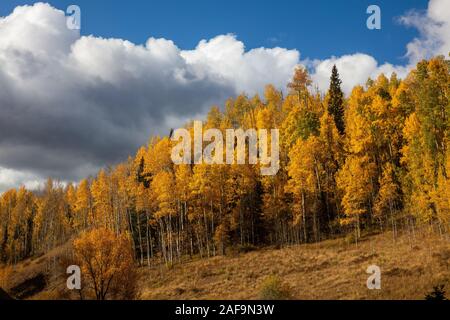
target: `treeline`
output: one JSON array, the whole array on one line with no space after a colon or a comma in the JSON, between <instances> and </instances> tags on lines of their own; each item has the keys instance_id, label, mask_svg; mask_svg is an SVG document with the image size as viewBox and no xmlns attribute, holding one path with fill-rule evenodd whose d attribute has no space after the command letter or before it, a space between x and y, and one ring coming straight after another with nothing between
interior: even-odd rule
<instances>
[{"instance_id":1,"label":"treeline","mask_svg":"<svg viewBox=\"0 0 450 320\"><path fill-rule=\"evenodd\" d=\"M324 96L311 89L312 83L306 70L298 68L289 86L289 94L285 96L270 85L266 87L264 98L241 95L227 101L224 110L212 107L204 124L204 128L280 129L280 170L276 176L261 176L258 165L173 165L170 154L175 143L167 137L155 137L126 162L99 172L95 178L88 178L75 185L62 186L49 180L43 190L32 192L22 188L2 193L0 203L0 261L15 263L27 257L44 252L88 229L104 226L118 234L129 234L137 262L143 265L159 260L170 264L195 255L207 257L225 253L228 247L256 245L285 245L316 241L352 231L357 239L363 229L392 229L394 233L400 225L429 224L437 227L441 232L448 232L450 217L450 152L448 148L450 133L450 85L449 62L440 56L427 61L422 61L403 81L394 74L389 78L381 74L376 80L369 79L365 86L356 86L347 99L343 95L337 68L333 68L329 92ZM192 131L192 123L186 126Z\"/></svg>"}]
</instances>

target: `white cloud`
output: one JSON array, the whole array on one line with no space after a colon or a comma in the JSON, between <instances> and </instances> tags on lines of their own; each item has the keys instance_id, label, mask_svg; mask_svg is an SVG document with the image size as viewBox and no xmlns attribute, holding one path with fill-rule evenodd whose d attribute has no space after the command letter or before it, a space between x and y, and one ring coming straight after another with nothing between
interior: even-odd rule
<instances>
[{"instance_id":1,"label":"white cloud","mask_svg":"<svg viewBox=\"0 0 450 320\"><path fill-rule=\"evenodd\" d=\"M332 68L334 64L339 71L340 77L343 82L341 87L346 94L349 94L354 86L360 84L365 84L369 78L375 79L381 72L388 76L389 76L394 72L401 78L408 74L409 66L396 66L386 63L382 65L378 65L378 62L370 55L359 53L350 55L346 55L339 57L334 57L324 60L316 60L309 64L313 64L314 72L311 76L314 82L322 92L326 92L329 87L329 81Z\"/></svg>"},{"instance_id":2,"label":"white cloud","mask_svg":"<svg viewBox=\"0 0 450 320\"><path fill-rule=\"evenodd\" d=\"M446 0L430 0L426 13L421 13L413 10L399 19L403 24L417 28L420 32L420 36L412 41L407 45L407 55L411 63L415 63L424 58L429 58L432 56L441 54L447 56L450 50L450 1Z\"/></svg>"},{"instance_id":3,"label":"white cloud","mask_svg":"<svg viewBox=\"0 0 450 320\"><path fill-rule=\"evenodd\" d=\"M19 186L24 185L28 189L33 190L39 188L42 184L43 178L36 175L30 172L25 172L8 169L0 167L0 192L11 188L15 188Z\"/></svg>"},{"instance_id":4,"label":"white cloud","mask_svg":"<svg viewBox=\"0 0 450 320\"><path fill-rule=\"evenodd\" d=\"M292 72L294 68L299 62L300 55L297 50L289 50L277 47L269 49L265 48L258 48L245 52L244 44L236 39L233 35L220 35L208 41L202 40L194 50L181 52L181 56L185 59L188 64L192 65L197 72L215 75L227 81L232 83L237 91L244 91L250 94L261 92L262 88L269 82L280 88L284 88L292 76ZM270 77L270 81L266 80Z\"/></svg>"}]
</instances>

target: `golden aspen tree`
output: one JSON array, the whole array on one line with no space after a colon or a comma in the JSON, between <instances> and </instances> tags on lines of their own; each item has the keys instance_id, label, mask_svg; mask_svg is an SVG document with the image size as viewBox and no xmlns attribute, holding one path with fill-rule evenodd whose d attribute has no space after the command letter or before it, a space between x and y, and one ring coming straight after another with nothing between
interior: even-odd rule
<instances>
[{"instance_id":1,"label":"golden aspen tree","mask_svg":"<svg viewBox=\"0 0 450 320\"><path fill-rule=\"evenodd\" d=\"M400 189L399 185L396 181L396 177L393 165L391 163L387 163L384 168L382 176L380 177L378 194L374 206L374 217L380 221L381 229L383 225L384 220L390 219L394 236L396 233L396 229L395 214L399 208L399 204L401 200Z\"/></svg>"},{"instance_id":2,"label":"golden aspen tree","mask_svg":"<svg viewBox=\"0 0 450 320\"><path fill-rule=\"evenodd\" d=\"M361 86L357 86L353 89L348 101L348 108L346 113L346 117L347 147L348 151L354 154L363 154L371 149L373 140L369 131L370 127L370 124L364 116L368 103L364 90Z\"/></svg>"},{"instance_id":3,"label":"golden aspen tree","mask_svg":"<svg viewBox=\"0 0 450 320\"><path fill-rule=\"evenodd\" d=\"M438 186L436 190L432 195L434 202L436 203L437 217L444 229L448 232L450 225L450 178L445 176L441 173L438 179ZM450 172L450 152L448 152L446 162L446 172Z\"/></svg>"},{"instance_id":4,"label":"golden aspen tree","mask_svg":"<svg viewBox=\"0 0 450 320\"><path fill-rule=\"evenodd\" d=\"M134 243L134 237L138 238L137 242L138 246L137 250L140 260L141 266L144 262L144 242L147 242L144 238L145 230L150 234L150 227L147 223L143 231L142 223L147 220L148 221L148 209L149 197L147 189L150 185L150 181L155 173L153 167L150 167L151 159L149 154L154 146L156 140L149 144L149 149L142 147L138 150L131 164L131 173L128 180L129 184L129 190L134 201L134 210L129 212L129 220L131 233L133 236L133 245ZM141 218L144 212L147 219L145 220ZM150 243L146 249L151 249ZM147 263L149 266L149 258L147 258ZM135 222L133 222L133 217L136 217ZM146 240L150 242L150 238ZM136 237L134 234L136 231ZM147 257L149 253L147 252Z\"/></svg>"},{"instance_id":5,"label":"golden aspen tree","mask_svg":"<svg viewBox=\"0 0 450 320\"><path fill-rule=\"evenodd\" d=\"M143 184L136 184L134 192L135 196L135 206L137 218L137 224L139 241L139 245L140 263L143 264L144 262L144 245L143 240L146 244L145 254L147 258L147 265L150 266L150 259L153 254L152 253L151 237L150 228L150 212L152 209L152 201L149 189ZM141 221L145 223L145 231L141 231L142 225ZM141 215L145 215L145 219L141 219Z\"/></svg>"},{"instance_id":6,"label":"golden aspen tree","mask_svg":"<svg viewBox=\"0 0 450 320\"><path fill-rule=\"evenodd\" d=\"M284 191L284 187L287 182L287 174L284 165L288 160L283 144L281 145L280 156L280 169L275 176L256 177L254 186L255 190L254 200L262 202L261 207L262 214L266 225L263 229L261 238L266 239L271 243L282 245L293 241L291 223L291 219L288 207L288 201ZM282 113L283 107L282 95L271 86L267 86L265 94L266 104L262 106L257 110L256 119L256 127L258 131L276 129L282 125L285 117ZM268 137L267 144L271 144L271 137ZM283 130L281 130L281 139L283 139ZM267 236L265 233L271 233Z\"/></svg>"},{"instance_id":7,"label":"golden aspen tree","mask_svg":"<svg viewBox=\"0 0 450 320\"><path fill-rule=\"evenodd\" d=\"M135 298L137 289L137 277L135 268L133 262L133 255L129 241L126 235L117 236L110 230L104 228L100 228L84 233L74 241L74 245L75 257L82 270L83 278L83 294L92 295L98 300L117 299L131 299Z\"/></svg>"},{"instance_id":8,"label":"golden aspen tree","mask_svg":"<svg viewBox=\"0 0 450 320\"><path fill-rule=\"evenodd\" d=\"M115 229L117 234L129 231L128 210L131 205L131 196L129 190L128 180L131 173L129 163L122 163L115 167L111 174L113 200L112 200L115 213L114 212Z\"/></svg>"},{"instance_id":9,"label":"golden aspen tree","mask_svg":"<svg viewBox=\"0 0 450 320\"><path fill-rule=\"evenodd\" d=\"M157 206L157 210L155 213L155 217L158 221L160 229L160 244L162 253L166 264L172 264L174 261L174 234L172 228L172 219L176 214L176 204L172 196L173 191L175 188L175 180L172 172L162 171L155 175L151 184L151 189L154 195Z\"/></svg>"},{"instance_id":10,"label":"golden aspen tree","mask_svg":"<svg viewBox=\"0 0 450 320\"><path fill-rule=\"evenodd\" d=\"M193 241L194 241L192 228L190 226L188 218L190 214L191 201L191 197L189 184L192 178L192 171L191 166L187 164L176 166L175 171L175 192L178 210L179 222L178 242L179 250L183 255L185 249L185 245L188 241L189 253L193 257L194 251Z\"/></svg>"},{"instance_id":11,"label":"golden aspen tree","mask_svg":"<svg viewBox=\"0 0 450 320\"><path fill-rule=\"evenodd\" d=\"M228 179L234 191L230 195L235 197L233 207L230 207L231 219L230 227L236 231L241 246L251 245L255 244L255 238L259 228L261 219L262 193L261 187L257 175L257 171L254 166L246 164L247 165L234 165L230 167Z\"/></svg>"},{"instance_id":12,"label":"golden aspen tree","mask_svg":"<svg viewBox=\"0 0 450 320\"><path fill-rule=\"evenodd\" d=\"M342 199L342 204L345 216L340 220L341 224L346 225L352 224L355 228L356 239L360 238L360 233L363 216L369 212L372 193L372 181L374 176L375 168L374 164L370 162L367 156L360 157L354 156L348 156L344 165L337 175L337 184L343 194Z\"/></svg>"},{"instance_id":13,"label":"golden aspen tree","mask_svg":"<svg viewBox=\"0 0 450 320\"><path fill-rule=\"evenodd\" d=\"M272 85L266 85L264 93L265 102L264 104L264 108L260 108L257 110L265 109L269 111L270 117L270 122L267 121L268 119L265 120L267 125L266 129L271 128L278 128L282 122L283 118L281 114L283 102L283 96L282 92L278 90ZM257 124L258 129L262 127Z\"/></svg>"},{"instance_id":14,"label":"golden aspen tree","mask_svg":"<svg viewBox=\"0 0 450 320\"><path fill-rule=\"evenodd\" d=\"M301 66L296 68L294 75L291 82L288 84L288 88L292 91L293 94L297 95L299 100L301 100L307 93L307 89L312 83L312 82L308 73L307 69Z\"/></svg>"},{"instance_id":15,"label":"golden aspen tree","mask_svg":"<svg viewBox=\"0 0 450 320\"><path fill-rule=\"evenodd\" d=\"M86 229L90 225L95 225L96 221L93 210L93 202L91 193L89 183L87 179L82 179L77 187L76 192L75 210L74 225L75 229L79 231L79 230Z\"/></svg>"},{"instance_id":16,"label":"golden aspen tree","mask_svg":"<svg viewBox=\"0 0 450 320\"><path fill-rule=\"evenodd\" d=\"M32 250L32 227L35 211L35 206L33 196L31 192L26 190L24 186L19 188L17 193L15 206L12 208L10 223L12 228L9 228L8 241L8 252L11 262L16 263L30 255Z\"/></svg>"},{"instance_id":17,"label":"golden aspen tree","mask_svg":"<svg viewBox=\"0 0 450 320\"><path fill-rule=\"evenodd\" d=\"M68 184L65 188L64 193L65 191L65 197L64 201L66 206L66 215L67 215L70 222L70 224L71 228L75 228L76 223L75 220L77 218L76 211L76 190L73 184L72 183L68 183Z\"/></svg>"},{"instance_id":18,"label":"golden aspen tree","mask_svg":"<svg viewBox=\"0 0 450 320\"><path fill-rule=\"evenodd\" d=\"M157 138L150 142L147 152L145 153L144 162L145 164L143 173L146 177L150 177L162 171L169 171L173 170L173 163L171 157L171 151L173 146L171 140L167 137L161 139Z\"/></svg>"},{"instance_id":19,"label":"golden aspen tree","mask_svg":"<svg viewBox=\"0 0 450 320\"><path fill-rule=\"evenodd\" d=\"M286 190L294 195L295 224L302 223L304 241L308 241L307 234L307 220L310 214L312 217L314 241L318 241L320 236L319 228L318 213L321 210L320 205L320 197L322 186L321 176L323 176L321 163L322 153L322 144L318 137L312 136L305 141L299 139L291 150L288 171L290 179L288 184Z\"/></svg>"},{"instance_id":20,"label":"golden aspen tree","mask_svg":"<svg viewBox=\"0 0 450 320\"><path fill-rule=\"evenodd\" d=\"M210 170L210 166L204 163L195 166L193 172L192 178L189 187L191 191L191 197L193 205L193 210L189 213L190 220L196 223L194 229L201 257L202 256L210 256L212 252L212 245L210 242L210 235L212 231L209 222L212 219L211 210L208 210L210 202L209 200L212 196L213 190L208 178Z\"/></svg>"},{"instance_id":21,"label":"golden aspen tree","mask_svg":"<svg viewBox=\"0 0 450 320\"><path fill-rule=\"evenodd\" d=\"M113 230L113 218L112 220L113 213L111 191L110 179L104 169L101 169L98 174L97 178L92 182L91 191L93 199L93 205L97 221L100 226Z\"/></svg>"},{"instance_id":22,"label":"golden aspen tree","mask_svg":"<svg viewBox=\"0 0 450 320\"><path fill-rule=\"evenodd\" d=\"M0 216L1 220L0 239L0 257L3 262L7 262L11 259L8 250L8 243L10 240L8 236L11 232L9 230L14 228L11 219L14 207L16 206L17 196L17 191L14 189L10 189L2 194L0 200Z\"/></svg>"},{"instance_id":23,"label":"golden aspen tree","mask_svg":"<svg viewBox=\"0 0 450 320\"><path fill-rule=\"evenodd\" d=\"M34 221L33 236L33 249L35 253L45 252L67 240L70 236L70 219L66 214L66 207L64 199L64 191L62 187L54 184L52 180L48 178L42 195L37 201L37 209Z\"/></svg>"}]
</instances>

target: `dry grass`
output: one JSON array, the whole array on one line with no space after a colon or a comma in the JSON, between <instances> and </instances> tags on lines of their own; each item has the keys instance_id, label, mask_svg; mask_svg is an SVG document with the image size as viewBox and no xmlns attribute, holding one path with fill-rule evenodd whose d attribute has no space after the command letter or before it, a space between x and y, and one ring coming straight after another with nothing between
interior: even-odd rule
<instances>
[{"instance_id":1,"label":"dry grass","mask_svg":"<svg viewBox=\"0 0 450 320\"><path fill-rule=\"evenodd\" d=\"M266 279L274 275L290 286L293 297L297 299L424 299L426 293L430 292L436 284L445 284L450 290L450 241L433 234L416 234L414 238L407 235L400 236L394 241L390 233L369 237L357 245L347 243L341 239L327 241L317 244L297 246L281 249L266 249L252 252L234 257L217 257L176 266L170 270L141 268L142 299L260 299L260 289ZM367 290L366 283L368 276L365 269L372 264L378 265L382 272L382 290Z\"/></svg>"},{"instance_id":2,"label":"dry grass","mask_svg":"<svg viewBox=\"0 0 450 320\"><path fill-rule=\"evenodd\" d=\"M169 269L163 266L150 268L143 267L139 269L140 299L259 299L268 279L277 279L289 289L289 295L295 299L422 299L437 285L445 284L447 291L450 291L450 240L431 233L416 232L415 236L404 234L394 240L391 233L367 237L356 246L343 239L330 240L315 244L296 246L279 249L269 248L227 256L193 261L174 265ZM55 266L56 261L70 249L67 245L52 251L44 256L24 262L15 267L9 279L10 287L41 272L48 276L48 283L45 289L30 299L75 299L79 297L65 288L66 271ZM382 270L381 290L368 290L366 286L368 275L365 270L372 264L378 265Z\"/></svg>"},{"instance_id":3,"label":"dry grass","mask_svg":"<svg viewBox=\"0 0 450 320\"><path fill-rule=\"evenodd\" d=\"M65 291L65 270L62 261L72 254L71 242L66 243L51 250L46 254L38 257L27 259L16 265L0 267L0 281L2 272L8 275L3 278L3 282L0 286L9 293L14 295L13 292L24 286L24 284L40 276L44 277L46 281L45 289L34 294L27 299L49 299L66 298L72 293Z\"/></svg>"}]
</instances>

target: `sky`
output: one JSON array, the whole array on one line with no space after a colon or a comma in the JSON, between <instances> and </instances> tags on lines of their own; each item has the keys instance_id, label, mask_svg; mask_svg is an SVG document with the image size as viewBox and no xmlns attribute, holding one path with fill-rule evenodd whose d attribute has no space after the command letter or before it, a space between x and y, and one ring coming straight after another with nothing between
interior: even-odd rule
<instances>
[{"instance_id":1,"label":"sky","mask_svg":"<svg viewBox=\"0 0 450 320\"><path fill-rule=\"evenodd\" d=\"M222 105L226 98L244 92L249 95L261 94L266 84L271 83L284 91L296 66L303 65L309 69L315 85L322 91L327 91L331 67L336 63L343 81L343 89L347 95L354 85L365 83L369 77L395 72L402 78L420 59L450 52L450 0L371 1L361 0L331 1L221 1L103 1L53 1L45 2L2 0L0 4L0 192L22 185L35 189L48 177L63 181L75 181L96 173L98 169L124 160L147 142L151 134L164 134L192 119L202 119L212 104ZM72 3L81 8L81 30L67 29L65 10ZM367 7L375 3L381 8L381 30L370 30L366 27Z\"/></svg>"},{"instance_id":2,"label":"sky","mask_svg":"<svg viewBox=\"0 0 450 320\"><path fill-rule=\"evenodd\" d=\"M403 63L406 44L418 33L416 29L401 27L397 20L409 10L426 10L428 0L375 1L371 0L352 0L334 1L326 0L304 1L283 0L279 1L255 0L240 1L236 0L145 1L69 0L48 1L54 7L64 10L71 4L77 4L82 10L82 34L126 39L134 43L144 44L149 37L172 39L181 49L193 49L201 39L210 39L218 35L232 33L245 43L247 49L278 46L299 49L304 57L324 59L332 55L339 56L356 52L363 52L375 57L379 62ZM382 29L376 32L366 29L366 9L371 4L378 4L382 10ZM7 15L18 5L35 3L32 1L2 0L0 7L0 15Z\"/></svg>"}]
</instances>

